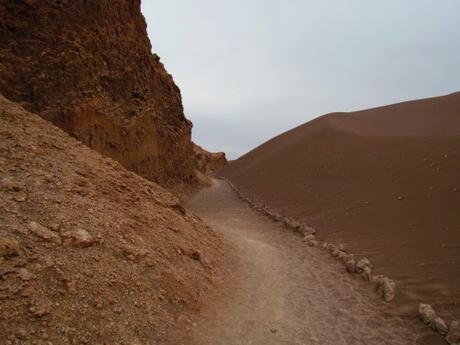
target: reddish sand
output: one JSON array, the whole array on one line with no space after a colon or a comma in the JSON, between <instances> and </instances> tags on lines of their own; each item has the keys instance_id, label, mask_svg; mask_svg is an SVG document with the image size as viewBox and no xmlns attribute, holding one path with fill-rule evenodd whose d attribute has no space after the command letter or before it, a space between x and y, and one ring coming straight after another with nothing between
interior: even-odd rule
<instances>
[{"instance_id":1,"label":"reddish sand","mask_svg":"<svg viewBox=\"0 0 460 345\"><path fill-rule=\"evenodd\" d=\"M323 116L272 139L226 167L222 173L248 194L284 214L298 219L316 228L319 238L342 244L356 254L369 257L377 273L382 273L395 279L398 285L398 293L394 302L395 312L401 315L414 315L419 302L431 303L447 320L460 316L460 92L447 96L403 103L352 113L336 113Z\"/></svg>"}]
</instances>

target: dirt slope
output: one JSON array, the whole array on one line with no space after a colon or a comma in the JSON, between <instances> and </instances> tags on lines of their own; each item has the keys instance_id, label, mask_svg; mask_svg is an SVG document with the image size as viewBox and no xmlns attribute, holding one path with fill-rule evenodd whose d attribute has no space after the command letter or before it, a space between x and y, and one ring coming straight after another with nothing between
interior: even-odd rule
<instances>
[{"instance_id":1,"label":"dirt slope","mask_svg":"<svg viewBox=\"0 0 460 345\"><path fill-rule=\"evenodd\" d=\"M195 216L184 210L176 198L156 184L148 181L121 167L117 162L99 155L48 122L0 96L0 344L178 344L181 332L187 329L189 316L199 308L202 301L220 277L221 240Z\"/></svg>"},{"instance_id":2,"label":"dirt slope","mask_svg":"<svg viewBox=\"0 0 460 345\"><path fill-rule=\"evenodd\" d=\"M194 181L194 158L191 138L191 124L184 115L180 91L160 61L158 56L151 53L151 46L146 31L146 24L140 10L140 0L120 0L74 1L36 0L18 1L0 0L0 91L7 98L20 103L28 110L38 114L66 131L97 151L118 161L127 168L149 179L167 186L180 182L190 183Z\"/></svg>"},{"instance_id":3,"label":"dirt slope","mask_svg":"<svg viewBox=\"0 0 460 345\"><path fill-rule=\"evenodd\" d=\"M225 168L222 173L250 195L287 215L292 216L316 228L320 238L342 243L354 253L370 257L377 271L398 280L398 292L395 304L400 306L400 313L413 312L418 302L424 301L447 313L460 314L460 201L460 92L447 96L404 103L347 114L341 113L326 115L276 137L247 154Z\"/></svg>"}]
</instances>

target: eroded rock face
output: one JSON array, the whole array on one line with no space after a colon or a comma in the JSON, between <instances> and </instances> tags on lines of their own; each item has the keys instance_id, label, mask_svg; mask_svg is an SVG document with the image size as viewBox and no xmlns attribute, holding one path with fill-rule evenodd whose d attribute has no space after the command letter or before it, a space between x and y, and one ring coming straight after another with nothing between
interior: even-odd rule
<instances>
[{"instance_id":1,"label":"eroded rock face","mask_svg":"<svg viewBox=\"0 0 460 345\"><path fill-rule=\"evenodd\" d=\"M224 167L227 163L226 156L224 152L220 152L212 153L205 150L200 146L194 143L193 142L193 147L194 153L196 160L197 169L204 174L208 174L212 172L216 171Z\"/></svg>"},{"instance_id":2,"label":"eroded rock face","mask_svg":"<svg viewBox=\"0 0 460 345\"><path fill-rule=\"evenodd\" d=\"M151 180L165 185L194 181L194 158L191 140L191 124L184 116L180 91L156 55L151 53L151 47L146 31L146 23L141 13L139 0L58 1L50 0L0 1L0 93L35 113L52 122L97 151L118 161L125 167Z\"/></svg>"}]
</instances>

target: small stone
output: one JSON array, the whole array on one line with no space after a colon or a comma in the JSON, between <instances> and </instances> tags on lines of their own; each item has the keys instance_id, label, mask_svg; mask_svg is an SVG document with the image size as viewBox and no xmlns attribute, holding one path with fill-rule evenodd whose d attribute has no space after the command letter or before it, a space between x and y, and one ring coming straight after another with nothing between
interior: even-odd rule
<instances>
[{"instance_id":1,"label":"small stone","mask_svg":"<svg viewBox=\"0 0 460 345\"><path fill-rule=\"evenodd\" d=\"M339 250L337 248L336 246L332 244L328 244L326 250L327 248L328 253L329 252L332 256L334 252Z\"/></svg>"},{"instance_id":2,"label":"small stone","mask_svg":"<svg viewBox=\"0 0 460 345\"><path fill-rule=\"evenodd\" d=\"M340 254L340 250L336 247L331 253L332 256L336 258L338 258L338 257Z\"/></svg>"},{"instance_id":3,"label":"small stone","mask_svg":"<svg viewBox=\"0 0 460 345\"><path fill-rule=\"evenodd\" d=\"M26 340L27 338L27 334L28 334L26 330L22 329L18 329L16 333L16 338L20 340Z\"/></svg>"},{"instance_id":4,"label":"small stone","mask_svg":"<svg viewBox=\"0 0 460 345\"><path fill-rule=\"evenodd\" d=\"M350 254L340 250L337 256L338 261L339 261L345 264L346 263L352 259L354 257Z\"/></svg>"},{"instance_id":5,"label":"small stone","mask_svg":"<svg viewBox=\"0 0 460 345\"><path fill-rule=\"evenodd\" d=\"M76 294L77 292L77 282L75 280L71 280L66 283L66 285L67 291L71 294Z\"/></svg>"},{"instance_id":6,"label":"small stone","mask_svg":"<svg viewBox=\"0 0 460 345\"><path fill-rule=\"evenodd\" d=\"M28 224L28 227L32 233L44 240L48 242L51 242L59 244L61 243L61 239L59 235L58 234L36 222L33 221Z\"/></svg>"},{"instance_id":7,"label":"small stone","mask_svg":"<svg viewBox=\"0 0 460 345\"><path fill-rule=\"evenodd\" d=\"M378 288L381 284L382 284L385 277L382 275L373 275L370 280L370 282L374 283Z\"/></svg>"},{"instance_id":8,"label":"small stone","mask_svg":"<svg viewBox=\"0 0 460 345\"><path fill-rule=\"evenodd\" d=\"M446 323L443 319L438 316L436 316L432 321L432 325L434 329L438 331L441 335L447 335L449 329Z\"/></svg>"},{"instance_id":9,"label":"small stone","mask_svg":"<svg viewBox=\"0 0 460 345\"><path fill-rule=\"evenodd\" d=\"M201 260L201 256L200 252L199 252L195 250L196 251L194 251L190 254L190 258L194 260L199 261Z\"/></svg>"},{"instance_id":10,"label":"small stone","mask_svg":"<svg viewBox=\"0 0 460 345\"><path fill-rule=\"evenodd\" d=\"M37 305L29 308L29 311L37 318L41 318L49 314L49 311L47 306L45 305Z\"/></svg>"},{"instance_id":11,"label":"small stone","mask_svg":"<svg viewBox=\"0 0 460 345\"><path fill-rule=\"evenodd\" d=\"M447 334L446 340L449 344L454 345L456 345L460 344L460 322L455 320L451 322L451 323L448 335Z\"/></svg>"},{"instance_id":12,"label":"small stone","mask_svg":"<svg viewBox=\"0 0 460 345\"><path fill-rule=\"evenodd\" d=\"M317 247L319 246L319 242L316 240L310 240L306 243L310 246L313 247Z\"/></svg>"},{"instance_id":13,"label":"small stone","mask_svg":"<svg viewBox=\"0 0 460 345\"><path fill-rule=\"evenodd\" d=\"M26 269L25 268L21 268L17 270L18 276L19 276L21 280L25 281L29 281L30 280L35 279L36 276Z\"/></svg>"},{"instance_id":14,"label":"small stone","mask_svg":"<svg viewBox=\"0 0 460 345\"><path fill-rule=\"evenodd\" d=\"M102 309L103 308L103 304L101 302L97 302L95 306L97 309Z\"/></svg>"},{"instance_id":15,"label":"small stone","mask_svg":"<svg viewBox=\"0 0 460 345\"><path fill-rule=\"evenodd\" d=\"M25 202L27 199L25 193L19 192L20 193L16 193L13 197L14 200L18 202Z\"/></svg>"},{"instance_id":16,"label":"small stone","mask_svg":"<svg viewBox=\"0 0 460 345\"><path fill-rule=\"evenodd\" d=\"M316 237L312 234L310 234L305 236L304 237L304 241L308 243L308 241L316 239L314 238Z\"/></svg>"},{"instance_id":17,"label":"small stone","mask_svg":"<svg viewBox=\"0 0 460 345\"><path fill-rule=\"evenodd\" d=\"M436 317L436 313L435 311L431 306L431 305L421 303L419 306L419 316L425 324L431 325L432 320Z\"/></svg>"},{"instance_id":18,"label":"small stone","mask_svg":"<svg viewBox=\"0 0 460 345\"><path fill-rule=\"evenodd\" d=\"M21 247L19 243L15 238L11 237L2 237L4 236L0 237L0 257L11 257L18 256L20 253L20 249Z\"/></svg>"},{"instance_id":19,"label":"small stone","mask_svg":"<svg viewBox=\"0 0 460 345\"><path fill-rule=\"evenodd\" d=\"M447 323L446 325L445 321L438 316L435 311L431 306L431 305L421 303L419 306L419 316L422 320L425 323L433 329L437 331L441 334L443 335L447 334L448 330Z\"/></svg>"},{"instance_id":20,"label":"small stone","mask_svg":"<svg viewBox=\"0 0 460 345\"><path fill-rule=\"evenodd\" d=\"M372 274L371 268L369 266L365 266L363 271L361 275L364 280L369 281L371 280Z\"/></svg>"},{"instance_id":21,"label":"small stone","mask_svg":"<svg viewBox=\"0 0 460 345\"><path fill-rule=\"evenodd\" d=\"M365 267L369 267L371 268L372 266L368 258L362 258L361 261L360 259L356 265L356 270L358 273L362 273L363 272Z\"/></svg>"},{"instance_id":22,"label":"small stone","mask_svg":"<svg viewBox=\"0 0 460 345\"><path fill-rule=\"evenodd\" d=\"M392 301L394 299L395 295L396 287L396 283L388 277L384 277L381 283L378 287L378 290L381 296L384 300L384 301L388 303Z\"/></svg>"},{"instance_id":23,"label":"small stone","mask_svg":"<svg viewBox=\"0 0 460 345\"><path fill-rule=\"evenodd\" d=\"M304 235L308 235L312 234L312 235L316 234L316 230L313 228L309 226L305 225L301 225L300 228L300 232L304 234Z\"/></svg>"},{"instance_id":24,"label":"small stone","mask_svg":"<svg viewBox=\"0 0 460 345\"><path fill-rule=\"evenodd\" d=\"M73 241L73 244L78 247L84 248L89 247L95 244L96 242L93 236L87 231L83 229L79 228L70 233Z\"/></svg>"},{"instance_id":25,"label":"small stone","mask_svg":"<svg viewBox=\"0 0 460 345\"><path fill-rule=\"evenodd\" d=\"M346 269L348 273L355 273L356 271L356 263L354 259L351 259L345 263Z\"/></svg>"}]
</instances>

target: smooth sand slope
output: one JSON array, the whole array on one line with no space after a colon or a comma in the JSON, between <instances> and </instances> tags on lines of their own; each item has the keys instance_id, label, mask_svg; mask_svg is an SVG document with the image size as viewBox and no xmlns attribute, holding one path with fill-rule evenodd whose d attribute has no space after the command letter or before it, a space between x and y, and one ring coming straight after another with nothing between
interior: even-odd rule
<instances>
[{"instance_id":1,"label":"smooth sand slope","mask_svg":"<svg viewBox=\"0 0 460 345\"><path fill-rule=\"evenodd\" d=\"M250 196L286 215L294 217L316 228L319 238L343 244L355 254L369 257L374 264L376 273L382 273L395 279L398 285L398 292L394 304L399 307L398 314L413 315L420 301L430 303L448 319L460 316L460 101L460 92L447 96L404 103L358 112L326 115L287 132L267 142L231 164L221 173Z\"/></svg>"},{"instance_id":2,"label":"smooth sand slope","mask_svg":"<svg viewBox=\"0 0 460 345\"><path fill-rule=\"evenodd\" d=\"M365 282L355 276L348 275L341 265L320 249L308 247L297 234L258 214L241 201L224 181L216 181L212 187L202 191L189 201L188 207L202 218L216 231L222 235L229 248L229 261L232 265L231 273L224 285L222 294L211 299L203 317L195 322L194 343L202 345L280 344L335 344L379 344L442 344L437 335L433 334L414 319L410 319L391 316L390 305L383 303Z\"/></svg>"}]
</instances>

